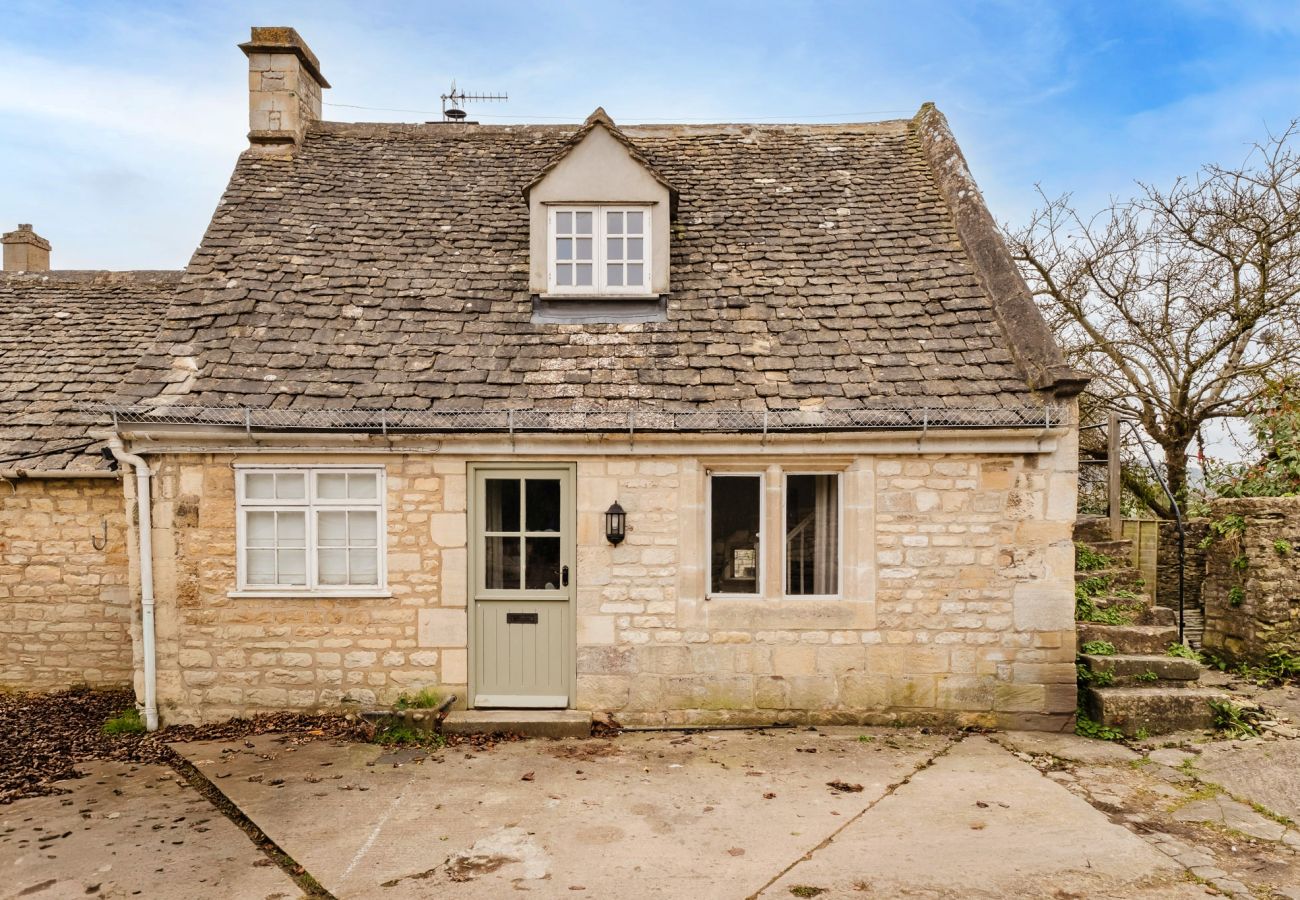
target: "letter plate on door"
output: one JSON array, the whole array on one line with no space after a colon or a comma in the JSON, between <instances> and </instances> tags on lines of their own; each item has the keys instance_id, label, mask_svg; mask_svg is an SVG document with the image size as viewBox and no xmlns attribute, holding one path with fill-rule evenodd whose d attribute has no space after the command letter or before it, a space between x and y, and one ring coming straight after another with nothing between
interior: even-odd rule
<instances>
[{"instance_id":1,"label":"letter plate on door","mask_svg":"<svg viewBox=\"0 0 1300 900\"><path fill-rule=\"evenodd\" d=\"M539 618L538 613L508 612L506 616L506 624L538 624Z\"/></svg>"}]
</instances>

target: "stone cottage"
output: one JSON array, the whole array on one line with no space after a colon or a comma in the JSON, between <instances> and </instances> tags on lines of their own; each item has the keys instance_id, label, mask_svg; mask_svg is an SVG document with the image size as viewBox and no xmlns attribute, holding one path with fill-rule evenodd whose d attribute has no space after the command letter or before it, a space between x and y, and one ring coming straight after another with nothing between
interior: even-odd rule
<instances>
[{"instance_id":1,"label":"stone cottage","mask_svg":"<svg viewBox=\"0 0 1300 900\"><path fill-rule=\"evenodd\" d=\"M581 126L486 126L468 122L356 124L321 121L321 64L292 29L257 27L242 48L250 61L250 142L150 344L100 417L126 478L132 591L145 615L136 646L138 692L170 723L286 708L376 707L427 686L473 708L555 708L609 713L625 724L911 721L1061 728L1075 710L1073 555L1079 374L1067 368L1005 249L942 115L928 103L912 119L865 124L620 126L599 109Z\"/></svg>"},{"instance_id":2,"label":"stone cottage","mask_svg":"<svg viewBox=\"0 0 1300 900\"><path fill-rule=\"evenodd\" d=\"M0 274L0 688L55 689L81 684L104 686L131 683L133 604L128 584L126 520L120 474L103 438L92 435L96 421L82 405L108 402L152 339L181 272L131 272L49 271L50 245L26 224L3 236L3 270Z\"/></svg>"}]
</instances>

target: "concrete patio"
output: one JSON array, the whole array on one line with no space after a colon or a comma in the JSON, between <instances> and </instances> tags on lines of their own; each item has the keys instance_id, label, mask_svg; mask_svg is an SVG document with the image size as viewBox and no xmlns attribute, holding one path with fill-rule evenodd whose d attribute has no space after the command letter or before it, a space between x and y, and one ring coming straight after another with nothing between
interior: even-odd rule
<instances>
[{"instance_id":1,"label":"concrete patio","mask_svg":"<svg viewBox=\"0 0 1300 900\"><path fill-rule=\"evenodd\" d=\"M524 892L540 897L718 898L861 897L1054 897L1185 898L1210 896L1299 897L1294 829L1194 777L1197 765L1219 772L1235 746L1259 756L1264 743L1221 742L1187 751L1157 749L1147 753L1066 734L955 735L891 729L826 728L791 730L624 734L611 739L531 740L478 749L463 745L430 752L324 739L302 744L267 735L243 740L172 745L326 891L338 898L498 898ZM281 898L300 896L302 890L215 807L166 767L104 763L83 779L65 782L72 794L21 801L0 809L0 865L11 874L0 891L3 897L155 896ZM1279 760L1291 759L1282 741L1268 743Z\"/></svg>"}]
</instances>

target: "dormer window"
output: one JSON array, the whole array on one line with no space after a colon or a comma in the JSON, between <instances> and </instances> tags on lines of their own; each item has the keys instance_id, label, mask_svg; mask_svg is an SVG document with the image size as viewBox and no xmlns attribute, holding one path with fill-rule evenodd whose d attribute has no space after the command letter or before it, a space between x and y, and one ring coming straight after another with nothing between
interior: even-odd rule
<instances>
[{"instance_id":1,"label":"dormer window","mask_svg":"<svg viewBox=\"0 0 1300 900\"><path fill-rule=\"evenodd\" d=\"M649 210L645 207L600 206L552 206L549 211L550 257L548 294L597 294L649 294L647 262L650 258Z\"/></svg>"}]
</instances>

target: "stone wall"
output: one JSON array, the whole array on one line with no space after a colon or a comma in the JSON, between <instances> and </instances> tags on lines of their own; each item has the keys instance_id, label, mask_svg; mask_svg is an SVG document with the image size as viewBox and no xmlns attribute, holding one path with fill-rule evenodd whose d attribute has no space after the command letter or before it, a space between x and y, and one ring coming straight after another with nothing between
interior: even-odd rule
<instances>
[{"instance_id":1,"label":"stone wall","mask_svg":"<svg viewBox=\"0 0 1300 900\"><path fill-rule=\"evenodd\" d=\"M702 456L687 453L575 454L577 462L576 707L611 712L626 724L913 721L1060 728L1075 709L1072 527L1075 497L1073 440L1061 440L1052 454L823 456L807 452ZM473 456L394 454L330 456L328 462L384 462L388 471L389 599L258 599L229 596L235 585L233 456L225 455L165 456L158 471L155 537L157 562L160 704L166 721L210 720L275 708L373 707L425 686L467 696L466 471ZM844 520L841 595L835 598L783 598L780 577L768 577L761 599L708 598L706 589L705 502L708 471L763 472L767 494L765 533L780 534L783 471L840 471ZM628 538L616 547L604 540L602 511L616 498L628 512ZM769 573L780 572L780 541L766 541L762 556ZM320 458L259 455L255 462L308 464Z\"/></svg>"},{"instance_id":2,"label":"stone wall","mask_svg":"<svg viewBox=\"0 0 1300 900\"><path fill-rule=\"evenodd\" d=\"M1273 652L1300 653L1300 497L1278 498L1222 499L1213 502L1209 522L1227 524L1227 533L1211 542L1205 557L1205 578L1202 591L1206 620L1203 647L1210 653L1231 662L1260 662Z\"/></svg>"},{"instance_id":3,"label":"stone wall","mask_svg":"<svg viewBox=\"0 0 1300 900\"><path fill-rule=\"evenodd\" d=\"M1162 520L1159 525L1155 590L1155 599L1158 604L1176 610L1178 605L1179 581L1178 533L1176 523ZM1200 546L1208 530L1208 520L1194 519L1184 523L1185 540L1184 591L1184 603L1187 610L1203 608L1202 585L1205 575L1205 549Z\"/></svg>"},{"instance_id":4,"label":"stone wall","mask_svg":"<svg viewBox=\"0 0 1300 900\"><path fill-rule=\"evenodd\" d=\"M83 478L0 481L0 687L21 690L54 690L76 685L119 686L132 683L132 605L127 583L126 525L120 480Z\"/></svg>"},{"instance_id":5,"label":"stone wall","mask_svg":"<svg viewBox=\"0 0 1300 900\"><path fill-rule=\"evenodd\" d=\"M154 534L159 706L164 722L213 721L275 709L371 708L394 701L400 694L435 685L464 697L467 661L464 580L464 464L451 471L433 457L389 457L387 464L389 598L254 598L229 596L236 586L234 458L225 454L163 457L155 478ZM433 517L450 511L462 522L457 547L444 549L433 541ZM301 457L255 461L303 464Z\"/></svg>"}]
</instances>

